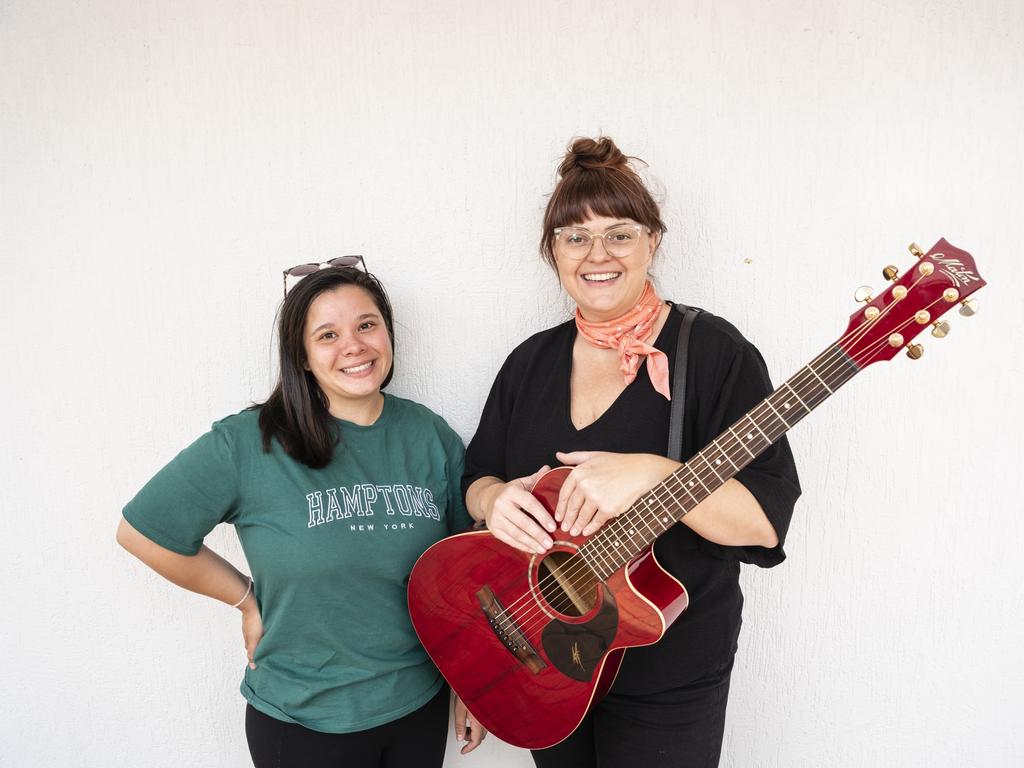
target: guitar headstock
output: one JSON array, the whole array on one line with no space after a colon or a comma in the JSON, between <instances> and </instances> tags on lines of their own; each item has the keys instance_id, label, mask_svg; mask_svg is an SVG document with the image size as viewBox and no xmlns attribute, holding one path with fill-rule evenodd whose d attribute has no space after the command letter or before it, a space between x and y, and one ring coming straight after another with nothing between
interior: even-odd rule
<instances>
[{"instance_id":1,"label":"guitar headstock","mask_svg":"<svg viewBox=\"0 0 1024 768\"><path fill-rule=\"evenodd\" d=\"M882 275L892 283L876 296L861 294L864 289L858 289L858 299L866 304L851 316L849 325L837 344L860 369L875 362L892 359L900 349L906 348L908 356L914 359L921 357L922 346L909 343L926 328L931 326L934 337L945 336L950 326L939 318L955 306L959 306L960 315L969 316L976 313L976 304L970 296L986 284L979 274L973 257L941 238L926 254L912 244L909 251L918 258L916 263L900 277L894 267L886 267Z\"/></svg>"}]
</instances>

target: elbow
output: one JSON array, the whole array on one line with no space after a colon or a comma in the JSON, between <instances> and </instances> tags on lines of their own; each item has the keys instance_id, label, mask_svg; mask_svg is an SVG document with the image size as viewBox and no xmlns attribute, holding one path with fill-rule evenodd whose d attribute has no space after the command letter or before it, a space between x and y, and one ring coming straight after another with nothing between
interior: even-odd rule
<instances>
[{"instance_id":1,"label":"elbow","mask_svg":"<svg viewBox=\"0 0 1024 768\"><path fill-rule=\"evenodd\" d=\"M743 547L756 546L772 549L779 545L779 541L778 536L773 527L769 524L765 527L760 527L747 531L741 535L727 536L723 537L724 541L717 541L717 543L727 546Z\"/></svg>"},{"instance_id":2,"label":"elbow","mask_svg":"<svg viewBox=\"0 0 1024 768\"><path fill-rule=\"evenodd\" d=\"M755 509L751 510L752 514L748 518L751 524L750 536L753 544L770 549L777 547L780 543L777 531L762 507L754 500Z\"/></svg>"},{"instance_id":3,"label":"elbow","mask_svg":"<svg viewBox=\"0 0 1024 768\"><path fill-rule=\"evenodd\" d=\"M139 534L135 530L123 517L119 523L115 537L116 542L124 549L133 554L135 553L134 544Z\"/></svg>"},{"instance_id":4,"label":"elbow","mask_svg":"<svg viewBox=\"0 0 1024 768\"><path fill-rule=\"evenodd\" d=\"M772 549L779 545L779 538L774 526L762 509L758 506L758 513L755 518L753 530L750 533L754 544L765 548Z\"/></svg>"},{"instance_id":5,"label":"elbow","mask_svg":"<svg viewBox=\"0 0 1024 768\"><path fill-rule=\"evenodd\" d=\"M779 537L774 527L764 514L760 512L755 519L749 519L739 528L721 536L721 540L711 539L717 543L727 546L744 547L757 546L772 549L779 545Z\"/></svg>"}]
</instances>

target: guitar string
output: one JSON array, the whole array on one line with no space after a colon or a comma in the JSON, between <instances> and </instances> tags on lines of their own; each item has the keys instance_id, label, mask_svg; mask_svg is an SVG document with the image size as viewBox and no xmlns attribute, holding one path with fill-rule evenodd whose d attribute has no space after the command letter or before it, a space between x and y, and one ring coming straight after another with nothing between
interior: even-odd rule
<instances>
[{"instance_id":1,"label":"guitar string","mask_svg":"<svg viewBox=\"0 0 1024 768\"><path fill-rule=\"evenodd\" d=\"M809 408L803 402L798 393L791 388L788 381L784 384L807 410L790 424L779 412L771 400L781 391L781 387L771 394L714 440L693 458L702 460L704 466L699 469L697 464L689 468L693 478L686 482L686 477L678 470L663 481L662 485L675 504L685 508L685 504L680 501L675 494L682 492L689 496L695 506L701 502L690 489L698 482L710 493L702 480L711 478L705 473L708 468L720 483L724 482L714 467L722 464L722 457L731 464L737 473L742 470L732 458L732 454L738 454L744 467L749 461L736 451L737 444L750 456L751 461L815 408L823 402L833 391L820 376L823 375L831 379L837 369L846 367L845 355L852 363L861 362L877 348L883 348L888 339L875 341L875 348L868 347L858 350L855 354L861 356L861 360L857 361L845 354L839 344L856 337L857 342L892 309L902 299L898 299L887 307L885 312L876 317L873 322L864 323L846 337L830 347L811 363L791 378L798 389L807 383L807 371L817 378L830 394L823 396ZM657 516L667 513L670 517L662 517L662 522L668 523L681 518L667 508L662 499L656 495L646 494L617 519L625 524L636 522L629 518L639 517L655 536L659 535L644 517L643 512ZM780 427L779 421L784 427L774 436L769 436L762 427L761 420L765 417L764 405L775 415L774 425L765 421L764 426L770 431ZM749 445L757 446L757 442L751 442L754 435L753 431L749 431L751 426L765 438L764 446L758 447L756 452L750 449ZM830 353L834 355L830 370L816 371L815 367ZM841 381L832 380L833 386L837 389L862 369L858 368ZM904 321L895 331L902 330L913 321L917 322L916 317ZM713 464L710 460L714 454L707 450L713 446L720 454ZM737 427L746 434L747 445L737 435ZM613 538L613 548L620 546L619 540L614 538L614 528L609 535ZM652 502L657 503L662 507L662 513L651 509ZM929 309L943 299L939 297L925 308ZM788 396L782 404L784 410L789 409ZM922 275L910 288L915 286L928 275ZM628 531L631 543L635 528ZM799 376L804 378L803 382L797 382ZM725 435L726 440L719 441ZM749 423L743 426L744 420Z\"/></svg>"},{"instance_id":2,"label":"guitar string","mask_svg":"<svg viewBox=\"0 0 1024 768\"><path fill-rule=\"evenodd\" d=\"M813 361L795 374L791 379L795 387L799 390L804 390L807 384L811 380L806 373L810 373L816 378L820 378L817 372L813 371L815 366L820 366L824 359L830 356L834 358L829 364L830 369L823 369L821 373L831 378L834 374L837 367L842 368L848 366L844 358L844 353L838 345L851 339L859 340L875 325L879 323L884 315L881 312L880 315L863 324L823 352ZM734 426L738 425L743 419L747 419L752 422L754 426L766 439L766 443L764 447L758 449L758 453L765 449L793 426L789 424L779 415L777 410L771 402L771 396L776 394L780 390L777 390L766 398L747 414L742 417ZM602 574L594 572L597 570L587 560L586 554L578 551L577 552L580 556L580 562L575 569L567 570L562 572L565 567L564 563L549 569L551 575L545 577L538 582L537 586L543 592L545 586L551 586L551 579L557 580L560 576L570 582L575 589L578 585L579 581L576 577L583 576L587 576L587 571L589 571L595 576L599 576ZM719 438L716 438L709 446L713 444L724 457L733 465L738 473L739 469L729 456L730 452L736 452L736 446L742 446L753 458L757 456L746 446L738 438L732 426L727 431L732 437L732 442L724 442L725 447L723 447L723 443L719 443ZM659 533L641 513L638 521L629 519L631 513L637 517L636 513L641 512L640 506L636 503L614 522L622 522L627 521L635 527L628 531L630 537L635 534L636 526L638 525L647 527L656 537ZM715 470L712 464L708 462L707 457L702 455L706 449L704 449L698 455L704 462L704 466L699 468L695 466L690 468L692 473L696 476L697 481L704 485L704 480L711 482L711 475L715 476L719 483L723 482L721 478ZM662 482L675 502L681 506L686 506L681 504L675 496L676 492L685 492L695 503L694 507L700 502L692 492L682 485L683 478L671 476ZM771 437L762 430L757 420L763 419L767 412L765 407L777 416L778 421L781 421L785 428L781 429L777 435ZM614 548L620 545L617 539L612 544L605 544L597 538L599 534L593 539L586 543L594 548L594 554L603 559L607 560L609 555L619 555ZM517 619L516 610L518 604L523 602L533 595L526 595L505 608L505 612L510 618ZM566 607L571 607L571 597L569 606L562 603L556 603L551 600L548 601L556 612L564 613ZM643 506L649 514L652 511L650 507L649 494L645 494L641 501L647 501ZM621 565L609 568L607 562L598 565L604 565L605 569L613 572L618 569ZM897 299L886 308L886 314L901 301ZM864 359L865 353L869 352L870 348L858 350L855 354L860 355ZM813 407L807 409L807 413L822 402L826 398L822 397ZM881 346L888 342L886 340L880 340L874 344ZM898 329L906 327L913 319L904 322ZM673 521L678 520L677 516L669 512ZM774 431L774 428L766 423L765 425L770 431ZM567 562L576 556L572 554L567 560ZM582 583L583 587L588 587L590 583ZM800 400L799 394L794 391L794 395ZM694 481L690 480L689 486L693 487ZM668 511L662 503L662 509L667 512ZM932 306L940 300L937 300L928 306ZM808 397L808 393L804 391L803 394ZM923 276L917 280L918 282L925 277ZM662 518L666 522L670 518ZM606 533L609 529L605 529L602 533ZM592 581L587 577L586 582ZM780 427L777 422L775 428ZM756 419L751 417L756 414ZM602 544L604 551L601 551ZM917 287L915 283L912 287ZM851 378L855 374L850 374ZM707 490L706 485L703 489ZM709 469L711 474L707 473ZM573 564L570 563L570 569ZM803 415L798 418L802 419ZM749 428L745 427L744 431ZM800 381L801 377L804 381ZM662 513L654 513L659 515Z\"/></svg>"},{"instance_id":3,"label":"guitar string","mask_svg":"<svg viewBox=\"0 0 1024 768\"><path fill-rule=\"evenodd\" d=\"M551 580L560 577L578 591L590 591L591 573L599 580L607 577L606 572L613 572L618 569L608 562L616 553L614 549L618 540L613 537L611 543L606 543L596 536L586 543L592 548L589 558L586 552L576 552L579 556L576 562L567 561L556 566L558 571L538 582L538 587L543 595L544 587L552 587ZM651 523L651 518L636 512L645 508L656 515L662 514L650 508L659 502L656 498L638 508L634 507L616 520L627 527L626 533L631 542L637 528L646 528L653 540L660 532ZM705 483L717 486L722 482L711 464L705 462L692 465L691 471L698 482L707 489ZM520 608L525 604L528 611L532 606L531 595L526 595L506 608L505 614L514 621L523 623L526 615ZM547 601L556 612L566 614L566 607L571 607L572 600L546 597ZM794 386L806 399L810 399L806 386L814 379L805 374L800 382L794 382ZM700 501L692 493L681 485L677 488L670 488L669 492L673 497L682 490L697 503ZM726 450L736 450L741 444L737 439L723 441ZM534 628L531 624L524 624L520 630L528 633ZM771 443L787 430L782 429L777 436L768 439ZM775 431L769 425L764 426L771 432ZM674 522L677 516L672 513L671 518ZM758 411L766 411L761 405ZM583 584L584 590L578 589Z\"/></svg>"},{"instance_id":4,"label":"guitar string","mask_svg":"<svg viewBox=\"0 0 1024 768\"><path fill-rule=\"evenodd\" d=\"M883 347L888 343L888 339L881 339L866 347L856 351L853 356L845 354L839 345L852 339L859 341L873 326L878 324L886 314L899 304L898 303L904 299L898 299L886 307L885 311L874 318L863 324L818 355L815 359L787 381L786 386L793 390L789 385L790 381L799 391L816 378L824 384L818 373L831 377L837 369L848 368L848 360L855 362L863 362L869 356L874 353L875 349ZM753 453L745 445L744 449L751 453L753 458L768 447L793 426L788 424L778 414L770 402L772 396L780 390L776 390L741 418L736 424L746 419L754 423L755 428L767 439L765 445L757 450L757 453ZM762 419L767 414L764 405L768 407L785 426L776 436L770 437L759 427L757 422L752 416L757 412L757 419ZM704 466L700 468L695 466L690 468L691 472L703 486L705 478L713 484L712 475L718 480L719 484L724 482L703 454L706 448L693 457L703 459ZM580 563L575 569L558 574L576 587L576 576L586 576L588 570L595 576L601 576L578 550L576 554L581 554ZM669 494L678 505L684 506L676 499L673 489L668 486L678 484L674 489L674 491L685 491L695 502L694 506L701 502L691 492L681 485L682 478L677 477L678 470L660 484L669 489ZM532 590L504 609L503 613L514 622L519 620L524 614L516 612L517 605L527 601L534 597ZM605 559L610 555L618 555L612 546L597 540L597 535L586 544L597 544L604 547L603 552L595 548L594 554ZM794 424L827 399L828 395L823 396L812 406L808 408L803 402L795 390L794 394L805 406L806 412L796 420ZM547 601L555 611L564 614L567 607L571 607L573 601L570 597L568 604L556 604L551 600ZM727 431L732 435L733 441L730 445L729 451L735 451L736 446L740 446L744 444L736 436L731 426ZM559 578L553 573L537 583L537 585L543 594L543 585L550 586L550 580ZM639 503L635 502L633 506L617 519L621 520L632 513L640 513ZM829 368L823 369L820 373L814 370L815 366L819 366L829 356L835 358L829 362ZM666 508L660 500L656 499L662 506L663 510L671 516L664 521L670 519L674 521L680 519ZM905 321L892 332L897 332L916 320L912 317ZM648 521L643 519L642 513L640 523L647 526L652 533L659 535L655 528L650 525ZM716 439L708 447L713 444L728 459L728 455ZM925 308L930 308L942 300L940 296ZM609 576L626 563L610 568ZM910 287L914 288L923 279L928 276L923 275ZM521 631L531 631L534 627L528 626L524 628L517 628ZM591 586L589 577L583 585L585 588ZM838 383L832 382L838 389L847 379ZM647 500L650 494L650 491L642 497L641 501ZM769 430L773 431L772 425L765 424ZM832 390L825 384L825 388L831 394ZM816 392L820 394L820 388L816 388L812 393ZM609 564L606 562L602 564L607 570ZM560 571L565 565L555 566ZM848 378L852 377L858 371L853 371ZM645 506L650 513L649 501ZM566 561L573 559L576 555L571 555ZM810 399L807 391L802 393ZM691 479L690 486L694 483ZM543 620L546 616L539 617ZM804 381L798 381L801 377ZM736 464L729 459L730 463ZM711 491L707 491L710 496ZM706 471L710 470L710 474ZM707 490L707 486L703 488Z\"/></svg>"},{"instance_id":5,"label":"guitar string","mask_svg":"<svg viewBox=\"0 0 1024 768\"><path fill-rule=\"evenodd\" d=\"M598 552L606 560L609 552L616 556L610 568L607 561L600 564L610 573L622 566L617 564L621 558L621 552L615 548L621 546L620 538L626 538L628 544L637 545L632 538L636 531L636 527L646 526L655 537L661 533L650 522L650 517L668 513L661 520L668 524L670 519L673 523L680 518L673 511L666 508L663 499L656 495L647 494L641 501L637 503L615 521L622 528L632 527L616 533L612 527L604 529L605 538L611 540L606 546L604 552ZM763 435L766 439L764 446L757 449L758 454L794 425L787 422L779 415L769 396L764 402L776 415L777 421L772 425L764 424L770 433L778 430L778 434L770 436L761 428L750 414L741 418L737 425L742 424L743 419L747 419L753 423L755 429ZM686 493L696 504L704 499L698 500L692 491L687 488L694 486L694 480L690 480L688 484L684 485L685 476L675 472L675 476L670 477L663 482L663 486L677 507L686 507L684 503L680 502L676 494L682 492ZM815 364L820 365L821 361L830 356L834 357L830 364L832 369L824 374L830 377L834 374L835 364L844 362L842 350L837 347L832 347L825 355L819 356L816 363L812 363L808 372L801 372L800 377L793 376L793 383L797 390L804 390L809 380L807 373L815 373L812 368ZM714 454L709 452L706 447L699 457L703 462L703 466L696 465L690 468L692 474L696 475L698 481L702 481L702 476L710 481L709 469L719 482L723 482L721 477L714 468L714 464L721 464L721 456L713 463L709 461ZM738 441L735 429L730 428L729 433L734 437L732 441L716 439L708 448L712 445L731 463L736 471L740 469L730 456L729 451L735 452L737 444L742 445L742 441ZM762 418L764 414L764 407L760 405L757 409L752 409L751 414L757 414ZM745 445L744 450L753 458L757 455ZM656 504L660 505L664 512L659 512L652 507ZM816 407L827 398L823 397L813 406ZM599 543L596 537L587 544ZM753 438L753 432L748 432L747 439ZM862 357L866 350L861 349L859 352ZM575 574L568 574L571 581ZM745 464L746 460L741 458L740 462ZM851 372L849 379L855 374ZM743 430L750 429L746 425ZM832 380L833 386L837 381ZM635 553L628 556L635 557ZM557 603L552 606L558 608ZM842 380L839 385L846 382ZM820 394L820 388L816 391Z\"/></svg>"},{"instance_id":6,"label":"guitar string","mask_svg":"<svg viewBox=\"0 0 1024 768\"><path fill-rule=\"evenodd\" d=\"M890 303L884 311L874 318L861 325L832 345L788 380L785 386L790 389L797 388L793 393L807 410L790 425L782 418L771 402L771 397L781 390L777 390L763 400L726 431L730 437L720 442L721 435L693 458L703 459L703 467L690 467L691 472L706 490L705 480L717 486L724 482L714 467L703 454L712 445L739 471L730 456L739 446L752 455L751 460L768 447L824 400L828 395L823 396L813 405L809 407L801 400L800 393L810 400L815 393L821 394L819 385L810 391L806 391L807 385L818 379L828 392L832 392L821 376L832 377L837 370L845 368L849 371L849 362L862 362L874 352L874 348L879 348L888 343L888 339L880 339L867 347L857 350L852 356L845 354L839 345L853 339L857 342L886 316L903 298ZM597 586L589 577L582 583L577 577L592 575L600 578L602 574L588 562L584 554L578 550L575 554L569 556L565 562L549 569L551 574L537 582L537 588L543 593L545 586L549 586L560 577L570 583L574 589L586 591ZM766 440L765 445L753 452L737 437L733 428L744 420L750 421ZM593 547L593 555L607 561L599 564L609 571L608 556L614 556L613 565L620 556L615 549L619 544L618 540L606 543L598 539L599 533L586 543ZM618 520L621 521L632 514L641 517L639 521L629 520L634 526L629 536L635 533L636 525L646 526L652 533L659 534L642 515L643 509L651 514L649 492L639 502L635 502ZM673 473L662 484L676 503L683 506L676 497L676 492L685 492L697 505L701 501L682 485L683 478L677 477L677 473ZM528 593L519 598L501 611L505 620L519 623L525 614L517 610L523 603L534 597L532 588ZM777 435L770 437L761 427L760 421L770 412L775 414L776 423L774 427L765 421L763 425L771 432L784 425ZM554 600L547 600L556 613L565 613L565 609L572 606L573 601L570 597L567 603L558 603ZM580 554L578 567L563 571L565 564L576 558ZM661 505L663 510L669 514L673 521L680 519L670 512L658 498L653 500ZM525 633L533 630L535 626L528 625L514 628ZM913 317L903 322L894 332L901 330L914 321ZM816 370L828 357L833 357L821 371ZM611 568L605 579L626 563ZM837 388L845 383L846 379L837 383L833 379L832 384ZM911 290L927 275L923 275L911 286ZM939 298L926 307L930 308L943 299ZM852 371L848 378L852 378L856 371ZM714 483L712 476L719 482ZM546 614L539 618L546 619ZM744 432L750 429L746 426Z\"/></svg>"},{"instance_id":7,"label":"guitar string","mask_svg":"<svg viewBox=\"0 0 1024 768\"><path fill-rule=\"evenodd\" d=\"M722 445L717 438L712 443L732 464L739 471L732 459L728 457L727 451L736 452L737 446L742 446L753 458L773 443L793 426L778 416L769 396L738 421L737 425L745 419L751 421L755 427L766 439L763 447L758 447L756 453L742 443L736 435L734 428L727 430L732 436L731 442L723 441ZM604 551L598 550L593 553L606 561L600 564L610 573L604 575L592 566L581 553L580 562L576 568L567 570L563 573L557 574L553 573L539 582L538 586L543 594L543 586L553 578L557 579L559 574L566 580L578 591L588 591L592 588L596 588L597 584L588 575L596 576L600 581L605 579L626 563L616 565L617 560L621 558L619 553L613 548L619 546L619 542L616 538L613 543L604 544ZM807 366L789 379L795 390L794 395L803 402L798 393L802 394L809 400L813 399L811 394L823 394L820 387L816 387L808 393L806 386L816 378L824 384L820 378L819 373L831 379L837 368L845 368L849 371L849 356L844 354L839 345L832 345ZM629 531L630 537L634 534L636 525L646 525L650 531L656 536L660 534L641 513L645 508L649 514L651 511L648 492L644 498L645 504L634 504L624 515L619 517L617 522L634 525L633 529ZM703 461L703 466L696 466L689 468L703 486L705 480L716 486L724 482L719 474L714 470L714 466L708 462L708 457L703 455L707 449L703 449L698 455ZM661 483L678 506L684 506L676 497L676 492L685 491L696 504L704 499L699 500L681 484L683 478L671 476ZM773 432L778 428L778 433L771 437L764 431L755 419L763 420L768 410L776 414L777 421L774 426L764 423L769 432ZM568 603L560 602L555 599L546 600L555 612L565 614L567 608L571 607L573 602L570 596ZM504 610L507 618L517 623L523 621L524 614L516 611L517 605L514 603ZM662 501L655 496L654 501L662 505L662 509L670 516L662 518L664 522L672 521L674 523L679 517L667 509ZM863 361L875 350L869 347L857 351L856 355ZM528 623L521 627L514 627L521 632L528 633L535 629L537 625ZM815 404L807 409L805 415L827 398L826 395L819 398ZM828 359L828 368L819 372L814 370L815 366L819 366ZM586 543L591 545L595 544L602 545L601 541L596 537ZM612 561L612 568L607 561L609 555L615 555L617 559ZM640 517L639 521L628 519L629 513ZM533 597L531 593L519 599L516 603L522 603L526 598ZM887 340L881 340L873 346L880 347L887 343ZM837 388L846 381L837 382L833 379L832 384ZM560 571L565 568L565 564L561 564L552 569ZM546 620L546 614L538 615L542 622ZM580 582L579 576L586 577L584 582ZM905 322L900 328L901 329L913 320ZM718 482L716 485L712 480L712 474ZM825 389L831 393L831 389L825 384ZM857 371L853 371L846 380L854 375ZM868 323L860 327L864 330ZM881 318L876 318L874 324ZM856 336L856 332L849 335ZM693 486L693 479L689 484ZM749 438L753 433L748 433ZM750 428L744 427L744 431ZM656 512L659 516L662 513ZM602 532L607 533L608 529Z\"/></svg>"},{"instance_id":8,"label":"guitar string","mask_svg":"<svg viewBox=\"0 0 1024 768\"><path fill-rule=\"evenodd\" d=\"M602 531L606 540L604 554L609 550L616 555L613 565L621 558L621 539L626 539L628 544L637 545L633 538L637 527L645 525L655 537L681 517L665 505L665 494L669 496L676 507L686 508L687 504L678 497L685 493L697 505L704 499L698 499L693 489L697 483L714 476L720 483L724 482L715 467L721 465L723 458L731 464L736 472L752 460L828 397L819 388L815 390L821 397L804 413L789 423L780 415L778 407L781 388L773 393L695 456L700 461L688 467L689 474L677 470L659 485L666 494L648 493ZM808 372L820 379L813 367L831 354L830 371L820 371L829 379L836 389L855 375L856 371L852 372L843 380L833 378L837 366L843 367L847 364L841 348L833 346L808 367L808 371L802 371L791 380L797 390L803 390L809 381ZM857 350L856 354L861 362L874 351L870 347ZM650 524L650 520L658 516L665 525L660 532ZM763 419L766 413L765 406L776 415L771 424ZM759 445L760 440L754 440L754 431L759 432L765 439L763 445ZM750 456L749 460L735 448L738 444ZM738 431L745 432L746 444L739 438ZM901 330L911 322L906 321L895 330ZM875 346L883 346L886 341L878 341ZM796 391L792 391L793 396L800 398ZM661 506L661 511L655 509L655 505ZM929 308L941 300L936 299ZM751 446L756 446L756 452L751 450ZM716 459L714 450L718 451L719 455ZM739 463L732 459L737 455ZM602 534L596 534L593 542ZM610 564L604 562L605 569Z\"/></svg>"},{"instance_id":9,"label":"guitar string","mask_svg":"<svg viewBox=\"0 0 1024 768\"><path fill-rule=\"evenodd\" d=\"M679 515L666 509L664 499L656 496L631 509L631 519L625 515L615 522L621 523L624 529L618 537L613 534L608 535L610 542L601 556L597 569L583 557L574 569L571 562L561 563L553 569L555 576L561 575L571 588L582 594L587 604L581 611L577 605L579 615L586 615L597 600L593 592L598 586L598 581L603 581L638 553L629 550L628 545L637 550L636 541L632 538L638 528L647 528L651 535L642 544L647 545L663 531L651 525L651 517L664 515L661 520L667 525L659 527L664 529L679 519ZM536 621L529 620L534 617L544 624L548 617L540 613L530 612L528 603L526 612L519 606L512 606L512 610L506 611L502 628L507 636L509 630L520 629L526 636L537 629ZM572 614L572 597L563 592L559 596L543 595L552 609L559 614ZM696 503L700 502L691 492L682 487L681 482L666 484L666 490L678 507L687 508L678 500L684 490ZM756 450L760 452L788 430L777 422L774 427L767 425L766 441L764 447L758 446ZM807 397L806 387L811 378L804 374L801 382L793 385ZM702 473L707 480L711 482L708 470L713 468L707 463L694 469L698 476ZM627 549L624 556L618 548L622 539L627 539ZM617 557L609 565L609 552ZM561 589L567 589L564 582ZM509 619L517 625L510 625ZM542 611L541 605L535 607ZM664 511L659 513L658 506ZM564 571L564 575L557 572Z\"/></svg>"}]
</instances>

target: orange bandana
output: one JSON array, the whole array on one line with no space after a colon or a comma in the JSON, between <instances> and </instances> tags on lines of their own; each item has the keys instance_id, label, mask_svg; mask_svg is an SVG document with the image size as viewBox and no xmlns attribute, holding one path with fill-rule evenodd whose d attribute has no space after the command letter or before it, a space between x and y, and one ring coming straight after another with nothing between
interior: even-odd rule
<instances>
[{"instance_id":1,"label":"orange bandana","mask_svg":"<svg viewBox=\"0 0 1024 768\"><path fill-rule=\"evenodd\" d=\"M578 307L575 314L576 328L586 341L597 347L617 349L621 363L620 367L627 385L633 382L643 358L647 358L647 370L655 390L670 400L670 392L667 355L645 342L651 335L663 302L657 297L649 280L639 301L631 310L611 321L593 322L584 320Z\"/></svg>"}]
</instances>

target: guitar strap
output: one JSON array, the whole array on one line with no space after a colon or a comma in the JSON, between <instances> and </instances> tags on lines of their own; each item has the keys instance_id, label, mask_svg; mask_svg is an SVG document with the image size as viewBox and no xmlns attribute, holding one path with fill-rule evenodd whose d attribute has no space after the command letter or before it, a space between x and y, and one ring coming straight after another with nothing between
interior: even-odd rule
<instances>
[{"instance_id":1,"label":"guitar strap","mask_svg":"<svg viewBox=\"0 0 1024 768\"><path fill-rule=\"evenodd\" d=\"M674 304L674 309L680 311L683 316L679 330L672 381L672 395L670 409L668 448L667 457L675 461L681 461L683 426L683 415L685 404L687 364L689 340L693 322L701 310L681 304Z\"/></svg>"}]
</instances>

